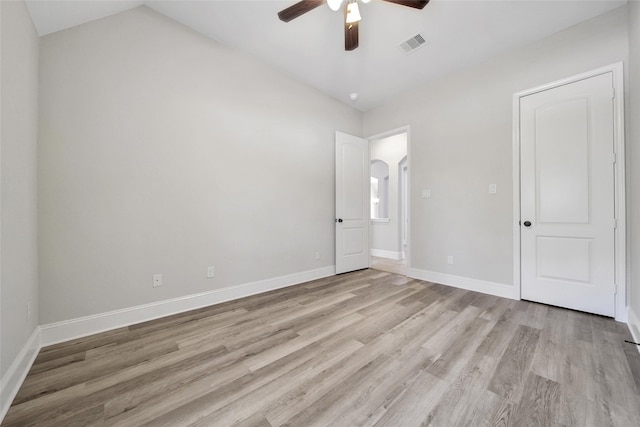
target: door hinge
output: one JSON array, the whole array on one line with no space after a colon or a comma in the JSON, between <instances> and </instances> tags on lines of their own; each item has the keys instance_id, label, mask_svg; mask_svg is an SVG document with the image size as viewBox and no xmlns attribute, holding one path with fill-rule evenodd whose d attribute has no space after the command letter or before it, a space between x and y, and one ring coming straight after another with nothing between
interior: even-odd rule
<instances>
[{"instance_id":1,"label":"door hinge","mask_svg":"<svg viewBox=\"0 0 640 427\"><path fill-rule=\"evenodd\" d=\"M618 218L614 218L613 221L613 229L617 229L617 224L618 226L617 219Z\"/></svg>"},{"instance_id":2,"label":"door hinge","mask_svg":"<svg viewBox=\"0 0 640 427\"><path fill-rule=\"evenodd\" d=\"M613 294L616 295L617 295L617 287L615 283L612 286L613 290Z\"/></svg>"},{"instance_id":3,"label":"door hinge","mask_svg":"<svg viewBox=\"0 0 640 427\"><path fill-rule=\"evenodd\" d=\"M614 163L614 165L617 161L617 155L614 151L614 153L612 153L612 163Z\"/></svg>"},{"instance_id":4,"label":"door hinge","mask_svg":"<svg viewBox=\"0 0 640 427\"><path fill-rule=\"evenodd\" d=\"M614 87L612 87L611 90L611 98L614 99L615 99L616 91Z\"/></svg>"}]
</instances>

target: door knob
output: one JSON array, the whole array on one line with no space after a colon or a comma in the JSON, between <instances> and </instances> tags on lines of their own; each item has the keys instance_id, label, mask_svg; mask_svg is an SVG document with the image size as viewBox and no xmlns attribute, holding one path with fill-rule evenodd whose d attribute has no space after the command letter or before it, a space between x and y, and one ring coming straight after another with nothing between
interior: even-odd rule
<instances>
[{"instance_id":1,"label":"door knob","mask_svg":"<svg viewBox=\"0 0 640 427\"><path fill-rule=\"evenodd\" d=\"M336 218L336 222L342 223L343 221L343 219L342 218L338 218L337 220Z\"/></svg>"},{"instance_id":2,"label":"door knob","mask_svg":"<svg viewBox=\"0 0 640 427\"><path fill-rule=\"evenodd\" d=\"M529 221L524 221L523 225L526 227L529 227L533 224Z\"/></svg>"}]
</instances>

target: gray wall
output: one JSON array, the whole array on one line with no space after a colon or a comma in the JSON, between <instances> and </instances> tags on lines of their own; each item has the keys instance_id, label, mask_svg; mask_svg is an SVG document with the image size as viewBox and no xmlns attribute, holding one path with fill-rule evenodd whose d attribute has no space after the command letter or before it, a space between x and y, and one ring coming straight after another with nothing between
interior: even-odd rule
<instances>
[{"instance_id":1,"label":"gray wall","mask_svg":"<svg viewBox=\"0 0 640 427\"><path fill-rule=\"evenodd\" d=\"M372 160L377 159L385 161L389 166L388 218L390 222L371 222L371 249L375 249L398 253L402 252L402 248L399 230L400 213L399 208L399 163L403 158L407 156L407 133L392 136L378 140L372 141L370 145L370 156Z\"/></svg>"},{"instance_id":2,"label":"gray wall","mask_svg":"<svg viewBox=\"0 0 640 427\"><path fill-rule=\"evenodd\" d=\"M1 115L0 176L1 188L0 201L1 205L0 328L0 376L4 377L8 369L38 324L37 217L36 161L38 98L38 37L24 3L1 1L0 5L1 51L0 81L1 91ZM31 318L27 320L27 304L31 304Z\"/></svg>"},{"instance_id":3,"label":"gray wall","mask_svg":"<svg viewBox=\"0 0 640 427\"><path fill-rule=\"evenodd\" d=\"M627 182L629 197L628 215L630 228L629 241L630 252L628 257L630 270L630 296L628 304L632 309L636 316L640 316L640 2L632 0L629 4L629 66L628 70L630 87L630 105L627 124L631 138L627 141L628 153L628 161L627 166L629 177ZM640 324L635 326L640 328Z\"/></svg>"},{"instance_id":4,"label":"gray wall","mask_svg":"<svg viewBox=\"0 0 640 427\"><path fill-rule=\"evenodd\" d=\"M41 310L43 324L334 265L334 130L360 135L362 114L244 55L224 47L143 6L136 9L43 37L41 43L39 171ZM162 273L164 286L152 289L152 274ZM216 278L206 279L207 266L216 266ZM321 252L321 260L315 260L315 251Z\"/></svg>"},{"instance_id":5,"label":"gray wall","mask_svg":"<svg viewBox=\"0 0 640 427\"><path fill-rule=\"evenodd\" d=\"M602 66L626 60L628 47L626 7L623 7L523 48L498 57L399 96L393 101L364 114L364 134L369 135L406 125L411 125L410 143L411 261L413 268L506 284L513 284L512 224L513 192L512 165L512 105L514 93ZM421 199L422 189L432 189L432 198ZM489 184L497 184L497 195L489 195ZM447 255L454 255L454 265L447 265Z\"/></svg>"}]
</instances>

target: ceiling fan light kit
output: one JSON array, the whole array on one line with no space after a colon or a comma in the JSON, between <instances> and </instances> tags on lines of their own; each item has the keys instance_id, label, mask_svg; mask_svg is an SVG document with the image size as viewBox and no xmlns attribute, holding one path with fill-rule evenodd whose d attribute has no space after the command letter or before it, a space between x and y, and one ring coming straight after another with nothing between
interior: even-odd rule
<instances>
[{"instance_id":1,"label":"ceiling fan light kit","mask_svg":"<svg viewBox=\"0 0 640 427\"><path fill-rule=\"evenodd\" d=\"M348 24L352 24L360 21L361 17L358 6L357 1L353 1L347 4L346 15L345 23Z\"/></svg>"},{"instance_id":2,"label":"ceiling fan light kit","mask_svg":"<svg viewBox=\"0 0 640 427\"><path fill-rule=\"evenodd\" d=\"M327 0L327 4L330 9L335 12L339 10L343 0Z\"/></svg>"},{"instance_id":3,"label":"ceiling fan light kit","mask_svg":"<svg viewBox=\"0 0 640 427\"><path fill-rule=\"evenodd\" d=\"M343 0L326 0L328 5L330 9L334 11L338 11L343 2ZM372 0L359 0L363 3L368 3Z\"/></svg>"},{"instance_id":4,"label":"ceiling fan light kit","mask_svg":"<svg viewBox=\"0 0 640 427\"><path fill-rule=\"evenodd\" d=\"M345 21L345 51L352 51L358 47L358 22L362 19L360 14L357 0L348 0L344 7ZM307 12L314 9L325 2L331 10L338 11L344 0L303 0L283 10L278 13L279 18L284 22L289 22ZM422 10L429 2L429 0L382 0L382 1ZM359 0L363 3L369 3L370 0Z\"/></svg>"}]
</instances>

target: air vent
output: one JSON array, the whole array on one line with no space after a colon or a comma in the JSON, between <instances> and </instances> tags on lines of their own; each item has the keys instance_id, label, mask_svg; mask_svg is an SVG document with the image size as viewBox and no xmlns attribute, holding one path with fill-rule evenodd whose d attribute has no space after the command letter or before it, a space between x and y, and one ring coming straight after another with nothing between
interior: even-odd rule
<instances>
[{"instance_id":1,"label":"air vent","mask_svg":"<svg viewBox=\"0 0 640 427\"><path fill-rule=\"evenodd\" d=\"M408 54L414 51L425 44L426 44L426 40L424 39L422 35L418 34L417 35L400 44L400 48L406 53Z\"/></svg>"}]
</instances>

